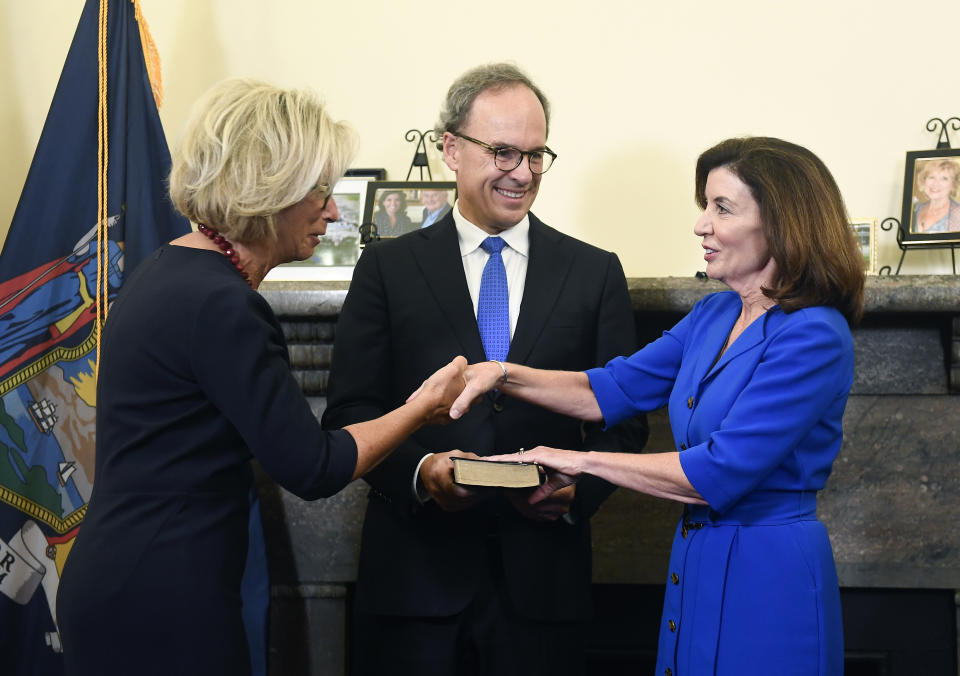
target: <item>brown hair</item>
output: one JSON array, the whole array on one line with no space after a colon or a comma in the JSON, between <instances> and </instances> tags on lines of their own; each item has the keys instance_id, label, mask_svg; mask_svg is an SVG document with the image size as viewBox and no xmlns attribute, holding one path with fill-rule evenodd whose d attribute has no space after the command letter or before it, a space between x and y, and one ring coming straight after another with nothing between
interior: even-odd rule
<instances>
[{"instance_id":1,"label":"brown hair","mask_svg":"<svg viewBox=\"0 0 960 676\"><path fill-rule=\"evenodd\" d=\"M744 137L725 140L701 154L697 161L695 196L697 204L704 209L707 203L705 189L708 174L714 169L722 167L729 170L748 186L759 207L763 232L777 268L771 287L763 289L764 295L776 301L786 313L807 307L822 305L836 307L852 326L860 319L863 310L864 274L861 256L849 225L845 206L837 184L824 163L806 148L780 139L767 137Z\"/></svg>"},{"instance_id":2,"label":"brown hair","mask_svg":"<svg viewBox=\"0 0 960 676\"><path fill-rule=\"evenodd\" d=\"M532 80L516 65L504 62L487 64L476 67L461 75L450 87L440 113L439 120L435 125L434 134L438 140L436 146L438 150L443 150L443 143L442 139L444 132L458 133L468 119L474 100L482 93L489 90L498 91L517 86L526 86L536 95L544 111L547 132L549 135L550 107L548 99Z\"/></svg>"}]
</instances>

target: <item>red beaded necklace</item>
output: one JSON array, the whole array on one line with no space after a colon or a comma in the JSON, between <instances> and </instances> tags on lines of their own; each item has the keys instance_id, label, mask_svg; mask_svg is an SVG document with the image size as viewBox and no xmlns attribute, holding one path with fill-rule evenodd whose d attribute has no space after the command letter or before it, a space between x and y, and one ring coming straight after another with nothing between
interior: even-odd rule
<instances>
[{"instance_id":1,"label":"red beaded necklace","mask_svg":"<svg viewBox=\"0 0 960 676\"><path fill-rule=\"evenodd\" d=\"M203 224L198 224L198 231L214 242L221 250L224 255L228 258L248 284L250 283L249 274L245 271L233 244L217 231Z\"/></svg>"}]
</instances>

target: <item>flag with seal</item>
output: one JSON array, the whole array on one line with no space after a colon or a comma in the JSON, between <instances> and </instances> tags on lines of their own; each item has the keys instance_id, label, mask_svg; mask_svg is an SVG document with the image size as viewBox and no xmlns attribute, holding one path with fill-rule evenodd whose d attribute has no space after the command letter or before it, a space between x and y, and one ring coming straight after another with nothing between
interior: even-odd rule
<instances>
[{"instance_id":1,"label":"flag with seal","mask_svg":"<svg viewBox=\"0 0 960 676\"><path fill-rule=\"evenodd\" d=\"M158 57L136 0L86 0L0 259L0 629L0 673L10 675L62 673L61 646L54 607L60 574L86 510L94 478L94 436L99 329L125 276L157 246L189 231L189 222L174 211L164 188L171 161L157 110L160 90Z\"/></svg>"}]
</instances>

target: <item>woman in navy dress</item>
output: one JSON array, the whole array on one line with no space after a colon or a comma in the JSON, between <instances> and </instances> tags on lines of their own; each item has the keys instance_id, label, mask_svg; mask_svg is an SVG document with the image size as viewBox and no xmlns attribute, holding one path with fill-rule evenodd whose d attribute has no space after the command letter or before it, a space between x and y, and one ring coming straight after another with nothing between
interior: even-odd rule
<instances>
[{"instance_id":1,"label":"woman in navy dress","mask_svg":"<svg viewBox=\"0 0 960 676\"><path fill-rule=\"evenodd\" d=\"M823 162L802 147L771 137L726 140L699 157L696 173L696 199L703 211L693 230L702 240L707 275L731 288L705 297L674 327L640 351L584 373L542 371L511 364L479 364L468 367L468 387L450 410L458 418L476 394L493 388L568 415L612 425L635 414L668 405L676 451L641 455L566 451L540 447L521 456L551 469L546 483L531 493L531 503L589 473L621 486L687 504L673 540L658 650L657 675L673 676L716 674L840 675L843 669L842 626L838 582L827 531L816 515L816 496L825 484L842 441L842 417L854 374L854 346L849 328L861 315L864 277L839 190Z\"/></svg>"},{"instance_id":2,"label":"woman in navy dress","mask_svg":"<svg viewBox=\"0 0 960 676\"><path fill-rule=\"evenodd\" d=\"M313 95L246 80L230 80L216 87L198 104L174 159L170 182L172 201L200 229L163 246L137 267L118 295L105 326L97 389L96 480L83 524L67 560L59 587L57 609L67 676L250 674L250 664L241 614L241 580L246 552L252 456L280 485L307 500L332 495L376 465L405 437L445 412L462 386L462 357L435 374L420 388L429 394L423 405L405 405L379 419L324 433L291 372L283 332L268 303L255 291L268 270L280 263L308 258L338 211L329 191L348 165L354 142L345 125L333 121Z\"/></svg>"}]
</instances>

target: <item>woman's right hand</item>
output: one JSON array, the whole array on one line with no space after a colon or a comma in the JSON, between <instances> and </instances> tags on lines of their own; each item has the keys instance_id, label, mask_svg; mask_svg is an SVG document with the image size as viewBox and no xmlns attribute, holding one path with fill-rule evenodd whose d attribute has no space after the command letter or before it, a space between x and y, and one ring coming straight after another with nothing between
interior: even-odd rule
<instances>
[{"instance_id":1,"label":"woman's right hand","mask_svg":"<svg viewBox=\"0 0 960 676\"><path fill-rule=\"evenodd\" d=\"M450 410L453 403L463 391L466 384L464 376L464 372L467 367L466 359L462 356L457 356L451 362L434 373L407 399L408 404L418 399L429 405L425 413L426 419L424 424L442 424L449 423L451 419Z\"/></svg>"}]
</instances>

